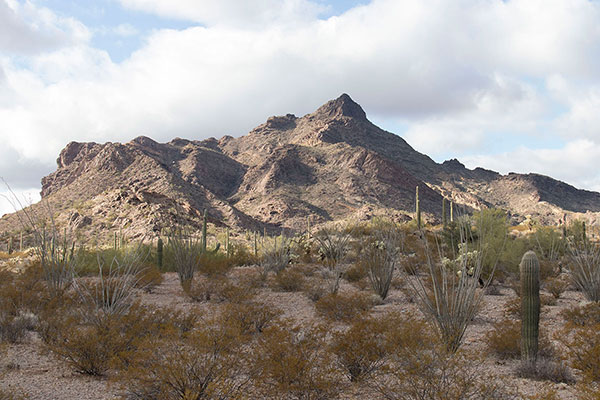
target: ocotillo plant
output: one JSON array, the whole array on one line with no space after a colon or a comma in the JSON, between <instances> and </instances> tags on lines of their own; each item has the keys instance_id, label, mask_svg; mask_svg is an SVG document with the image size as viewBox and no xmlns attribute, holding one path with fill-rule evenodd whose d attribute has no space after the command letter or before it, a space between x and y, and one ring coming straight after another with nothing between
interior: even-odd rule
<instances>
[{"instance_id":1,"label":"ocotillo plant","mask_svg":"<svg viewBox=\"0 0 600 400\"><path fill-rule=\"evenodd\" d=\"M421 215L419 199L419 188L417 185L416 190L415 200L416 208L416 212L417 228L420 229L421 229Z\"/></svg>"},{"instance_id":2,"label":"ocotillo plant","mask_svg":"<svg viewBox=\"0 0 600 400\"><path fill-rule=\"evenodd\" d=\"M539 278L540 268L538 259L534 251L528 251L524 255L521 261L520 266L521 296L521 355L523 360L532 363L536 362L538 350L539 325L540 303L540 298L539 291L540 285Z\"/></svg>"},{"instance_id":3,"label":"ocotillo plant","mask_svg":"<svg viewBox=\"0 0 600 400\"><path fill-rule=\"evenodd\" d=\"M162 270L163 266L163 240L159 237L157 241L157 263L159 270Z\"/></svg>"}]
</instances>

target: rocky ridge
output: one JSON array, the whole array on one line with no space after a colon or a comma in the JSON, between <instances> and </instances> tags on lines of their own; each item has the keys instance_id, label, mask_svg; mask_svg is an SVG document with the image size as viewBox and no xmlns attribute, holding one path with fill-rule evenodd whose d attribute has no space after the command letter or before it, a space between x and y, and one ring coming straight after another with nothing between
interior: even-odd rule
<instances>
[{"instance_id":1,"label":"rocky ridge","mask_svg":"<svg viewBox=\"0 0 600 400\"><path fill-rule=\"evenodd\" d=\"M165 144L142 136L127 143L69 143L61 152L57 160L57 170L42 179L42 196L59 215L58 220L87 233L119 230L132 237L159 231L182 219L186 224L199 225L202 210L207 209L211 222L242 229L278 231L283 228L302 230L308 216L315 223L346 219L367 219L382 213L397 220L410 220L414 206L415 187L419 186L421 206L428 221L439 221L442 208L442 196L465 208L500 207L508 210L516 223L534 217L544 223L555 224L565 216L584 218L594 225L600 212L600 193L579 190L565 183L537 174L501 174L480 168L469 170L456 159L439 164L415 150L400 137L377 127L368 120L364 110L347 95L342 95L301 118L292 114L271 117L246 135L236 138L229 136L198 141L177 138ZM12 230L17 220L13 214L0 219L0 231Z\"/></svg>"}]
</instances>

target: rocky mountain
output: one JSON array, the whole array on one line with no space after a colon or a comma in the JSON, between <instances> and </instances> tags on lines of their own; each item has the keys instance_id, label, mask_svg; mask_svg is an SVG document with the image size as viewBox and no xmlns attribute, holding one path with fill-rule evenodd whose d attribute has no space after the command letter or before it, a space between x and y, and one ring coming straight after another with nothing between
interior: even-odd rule
<instances>
[{"instance_id":1,"label":"rocky mountain","mask_svg":"<svg viewBox=\"0 0 600 400\"><path fill-rule=\"evenodd\" d=\"M271 117L246 135L236 138L227 136L199 141L176 138L167 143L158 143L147 137L139 137L128 143L69 143L58 157L56 171L42 179L42 202L49 204L59 220L87 234L118 230L131 237L172 226L178 219L197 226L205 208L212 223L245 229L277 231L283 228L302 230L308 217L315 223L346 219L368 219L376 215L385 215L397 220L410 220L414 209L415 188L419 186L421 206L426 220L433 222L440 220L443 197L469 209L500 207L508 210L516 223L533 216L545 223L556 223L565 215L583 218L594 224L600 213L600 193L579 190L565 183L537 174L502 174L479 168L470 171L456 159L439 164L427 156L416 151L400 137L377 127L368 120L364 110L347 95L342 95L301 118L292 114ZM13 214L0 219L0 231L10 230L17 220ZM43 207L34 204L31 212L40 212Z\"/></svg>"}]
</instances>

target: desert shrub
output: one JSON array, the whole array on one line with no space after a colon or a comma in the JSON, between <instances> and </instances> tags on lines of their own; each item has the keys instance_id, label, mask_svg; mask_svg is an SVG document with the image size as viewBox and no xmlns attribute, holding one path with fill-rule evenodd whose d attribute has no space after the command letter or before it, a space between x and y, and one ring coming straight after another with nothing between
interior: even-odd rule
<instances>
[{"instance_id":1,"label":"desert shrub","mask_svg":"<svg viewBox=\"0 0 600 400\"><path fill-rule=\"evenodd\" d=\"M147 293L152 293L153 290L161 284L163 280L163 276L160 270L156 267L150 264L146 264L141 270L138 276L138 279L135 286L138 288L142 289Z\"/></svg>"},{"instance_id":2,"label":"desert shrub","mask_svg":"<svg viewBox=\"0 0 600 400\"><path fill-rule=\"evenodd\" d=\"M486 287L484 291L485 295L494 296L501 296L502 294L498 286L496 285L490 284L490 285Z\"/></svg>"},{"instance_id":3,"label":"desert shrub","mask_svg":"<svg viewBox=\"0 0 600 400\"><path fill-rule=\"evenodd\" d=\"M506 319L493 325L493 329L486 334L485 338L489 350L494 354L501 359L517 359L521 357L521 322L513 320ZM549 359L554 355L554 349L548 337L543 330L540 330L539 339L539 347L538 354L542 357Z\"/></svg>"},{"instance_id":4,"label":"desert shrub","mask_svg":"<svg viewBox=\"0 0 600 400\"><path fill-rule=\"evenodd\" d=\"M561 315L566 321L569 326L581 327L585 326L600 325L600 304L593 302L587 304L565 309L561 311Z\"/></svg>"},{"instance_id":5,"label":"desert shrub","mask_svg":"<svg viewBox=\"0 0 600 400\"><path fill-rule=\"evenodd\" d=\"M241 244L230 244L231 249L230 250L229 260L229 264L233 266L243 266L256 265L259 261L258 257L253 254L247 247Z\"/></svg>"},{"instance_id":6,"label":"desert shrub","mask_svg":"<svg viewBox=\"0 0 600 400\"><path fill-rule=\"evenodd\" d=\"M367 271L364 264L363 264L360 259L355 263L353 264L345 271L344 276L348 282L354 283L359 281L367 277Z\"/></svg>"},{"instance_id":7,"label":"desert shrub","mask_svg":"<svg viewBox=\"0 0 600 400\"><path fill-rule=\"evenodd\" d=\"M401 349L410 348L414 349L423 345L422 340L426 324L410 315L404 315L400 313L391 313L378 317L360 318L355 320L347 331L335 336L330 346L331 350L336 357L337 364L351 382L363 381L375 375L384 367L390 356Z\"/></svg>"},{"instance_id":8,"label":"desert shrub","mask_svg":"<svg viewBox=\"0 0 600 400\"><path fill-rule=\"evenodd\" d=\"M545 294L542 293L540 296L540 302L541 306L556 306L557 302L557 300L554 296Z\"/></svg>"},{"instance_id":9,"label":"desert shrub","mask_svg":"<svg viewBox=\"0 0 600 400\"><path fill-rule=\"evenodd\" d=\"M573 327L568 325L554 337L566 348L566 356L572 368L580 370L585 379L596 382L600 382L600 364L598 361L600 358L600 324L587 324L583 326Z\"/></svg>"},{"instance_id":10,"label":"desert shrub","mask_svg":"<svg viewBox=\"0 0 600 400\"><path fill-rule=\"evenodd\" d=\"M299 327L294 326L288 321L283 321L265 329L259 340L256 363L258 371L255 381L257 388L265 398L315 400L322 400L334 398L342 389L342 375L335 363L333 357L326 344L327 328L320 326L305 327L302 331Z\"/></svg>"},{"instance_id":11,"label":"desert shrub","mask_svg":"<svg viewBox=\"0 0 600 400\"><path fill-rule=\"evenodd\" d=\"M557 391L553 388L546 388L532 395L523 395L522 398L526 400L560 400L560 398Z\"/></svg>"},{"instance_id":12,"label":"desert shrub","mask_svg":"<svg viewBox=\"0 0 600 400\"><path fill-rule=\"evenodd\" d=\"M516 369L517 376L522 378L529 379L555 382L556 383L574 383L575 379L566 365L559 360L554 360L542 357L539 357L535 363L527 362L521 362Z\"/></svg>"},{"instance_id":13,"label":"desert shrub","mask_svg":"<svg viewBox=\"0 0 600 400\"><path fill-rule=\"evenodd\" d=\"M445 344L441 343L427 331L423 330L416 345L398 348L390 357L390 361L382 373L373 380L373 385L385 399L398 400L419 400L423 399L436 400L491 399L506 399L515 398L507 388L505 383L497 383L497 379L482 367L483 359L480 355L458 350L453 353L447 352Z\"/></svg>"},{"instance_id":14,"label":"desert shrub","mask_svg":"<svg viewBox=\"0 0 600 400\"><path fill-rule=\"evenodd\" d=\"M140 354L121 376L122 386L125 393L123 398L130 400L146 400L225 399L238 398L249 381L247 356L240 350L244 342L236 330L219 324L215 321L206 321L205 325L195 330L182 341L166 339L147 342Z\"/></svg>"},{"instance_id":15,"label":"desert shrub","mask_svg":"<svg viewBox=\"0 0 600 400\"><path fill-rule=\"evenodd\" d=\"M240 303L248 301L256 294L256 289L254 288L235 283L225 276L215 276L202 279L193 279L187 292L191 299L198 302L211 301L227 301L235 303Z\"/></svg>"},{"instance_id":16,"label":"desert shrub","mask_svg":"<svg viewBox=\"0 0 600 400\"><path fill-rule=\"evenodd\" d=\"M545 280L543 286L549 293L557 299L559 299L564 291L566 291L570 283L560 277L555 277L551 278Z\"/></svg>"},{"instance_id":17,"label":"desert shrub","mask_svg":"<svg viewBox=\"0 0 600 400\"><path fill-rule=\"evenodd\" d=\"M577 384L576 389L577 399L582 400L600 400L600 386L597 382L589 381L584 381Z\"/></svg>"},{"instance_id":18,"label":"desert shrub","mask_svg":"<svg viewBox=\"0 0 600 400\"><path fill-rule=\"evenodd\" d=\"M211 252L206 252L201 255L198 268L199 272L203 273L210 277L219 276L223 276L227 274L231 269L234 265L233 260L228 258L226 254L217 252Z\"/></svg>"},{"instance_id":19,"label":"desert shrub","mask_svg":"<svg viewBox=\"0 0 600 400\"><path fill-rule=\"evenodd\" d=\"M252 335L262 333L264 329L268 326L282 314L281 310L265 304L256 302L250 302L246 303L230 303L225 305L223 309L219 320L221 324L234 327L243 335Z\"/></svg>"},{"instance_id":20,"label":"desert shrub","mask_svg":"<svg viewBox=\"0 0 600 400\"><path fill-rule=\"evenodd\" d=\"M306 282L304 289L305 294L311 301L316 302L322 298L328 293L328 289L322 281L318 279L311 279Z\"/></svg>"},{"instance_id":21,"label":"desert shrub","mask_svg":"<svg viewBox=\"0 0 600 400\"><path fill-rule=\"evenodd\" d=\"M0 342L18 343L22 341L26 336L28 328L28 321L24 318L17 316L8 315L0 310Z\"/></svg>"},{"instance_id":22,"label":"desert shrub","mask_svg":"<svg viewBox=\"0 0 600 400\"><path fill-rule=\"evenodd\" d=\"M289 268L279 272L275 275L274 282L274 286L275 288L285 292L294 292L302 290L306 280L304 275L300 272L294 269Z\"/></svg>"},{"instance_id":23,"label":"desert shrub","mask_svg":"<svg viewBox=\"0 0 600 400\"><path fill-rule=\"evenodd\" d=\"M335 321L349 321L365 313L371 309L373 305L373 301L369 295L362 293L339 293L335 294L329 293L316 301L315 306L319 313L328 319Z\"/></svg>"},{"instance_id":24,"label":"desert shrub","mask_svg":"<svg viewBox=\"0 0 600 400\"><path fill-rule=\"evenodd\" d=\"M584 241L580 243L572 241L569 244L569 249L571 260L571 265L568 271L572 281L577 288L582 291L586 298L590 301L600 302L600 245Z\"/></svg>"}]
</instances>

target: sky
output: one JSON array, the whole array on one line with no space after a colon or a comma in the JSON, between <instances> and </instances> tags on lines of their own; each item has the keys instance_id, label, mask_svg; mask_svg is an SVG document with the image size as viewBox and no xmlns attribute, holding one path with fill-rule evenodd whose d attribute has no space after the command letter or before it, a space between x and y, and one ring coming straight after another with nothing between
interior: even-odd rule
<instances>
[{"instance_id":1,"label":"sky","mask_svg":"<svg viewBox=\"0 0 600 400\"><path fill-rule=\"evenodd\" d=\"M370 121L404 138L417 150L439 162L456 157L469 168L482 167L502 172L543 173L583 189L600 190L600 0L118 0L0 0L0 175L23 203L39 201L40 179L56 169L56 157L69 141L126 142L142 134L164 143L177 136L190 139L243 135L272 115L291 113L301 116L345 92L364 108ZM6 197L6 184L0 184L0 215L14 209Z\"/></svg>"}]
</instances>

